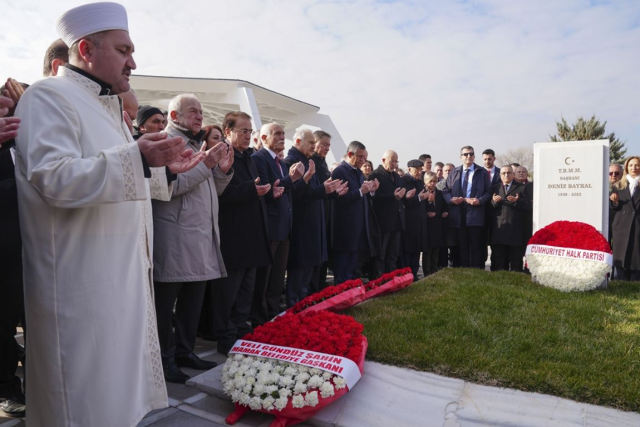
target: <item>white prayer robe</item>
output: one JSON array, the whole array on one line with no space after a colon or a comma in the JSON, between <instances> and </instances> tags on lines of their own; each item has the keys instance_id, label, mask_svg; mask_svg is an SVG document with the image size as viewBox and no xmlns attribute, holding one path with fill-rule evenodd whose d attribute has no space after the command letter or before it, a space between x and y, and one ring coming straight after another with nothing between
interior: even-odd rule
<instances>
[{"instance_id":1,"label":"white prayer robe","mask_svg":"<svg viewBox=\"0 0 640 427\"><path fill-rule=\"evenodd\" d=\"M26 91L19 104L16 115L22 119L17 145L16 167L24 263L25 299L28 332L27 355L27 425L31 427L134 427L149 411L167 406L167 395L157 337L157 328L150 276L153 243L149 183L145 178L139 149L122 120L120 101L117 96L99 96L100 85L67 68L61 68L61 75L37 82ZM155 170L151 183L157 195L168 194L164 172Z\"/></svg>"}]
</instances>

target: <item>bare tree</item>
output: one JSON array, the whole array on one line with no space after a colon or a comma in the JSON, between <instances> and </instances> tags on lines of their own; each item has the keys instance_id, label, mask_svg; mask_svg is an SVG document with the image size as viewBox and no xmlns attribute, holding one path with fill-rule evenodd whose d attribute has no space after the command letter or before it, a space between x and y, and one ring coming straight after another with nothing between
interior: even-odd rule
<instances>
[{"instance_id":1,"label":"bare tree","mask_svg":"<svg viewBox=\"0 0 640 427\"><path fill-rule=\"evenodd\" d=\"M533 150L531 146L521 147L515 148L503 154L499 154L497 160L500 165L504 165L516 163L520 164L522 166L526 167L529 172L530 177L533 171Z\"/></svg>"}]
</instances>

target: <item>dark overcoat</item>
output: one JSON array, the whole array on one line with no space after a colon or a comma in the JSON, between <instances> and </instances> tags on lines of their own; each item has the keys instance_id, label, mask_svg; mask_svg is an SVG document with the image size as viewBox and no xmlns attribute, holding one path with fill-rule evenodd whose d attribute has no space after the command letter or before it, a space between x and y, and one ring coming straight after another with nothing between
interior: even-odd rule
<instances>
[{"instance_id":1,"label":"dark overcoat","mask_svg":"<svg viewBox=\"0 0 640 427\"><path fill-rule=\"evenodd\" d=\"M531 200L528 196L525 190L526 185L512 180L508 193L506 194L502 183L495 184L492 188L492 195L496 194L502 197L502 201L495 203L492 199L490 212L491 220L491 244L514 246L524 246L527 244L526 233L526 223L527 213L531 212L532 207ZM514 203L507 200L507 196L517 196L520 198Z\"/></svg>"},{"instance_id":2,"label":"dark overcoat","mask_svg":"<svg viewBox=\"0 0 640 427\"><path fill-rule=\"evenodd\" d=\"M342 180L348 182L348 190L346 194L337 198L334 203L334 221L332 229L333 233L333 247L334 251L348 252L353 252L370 247L369 240L369 193L361 197L360 188L364 180L364 175L360 169L354 169L348 162L344 161L332 171L332 178Z\"/></svg>"},{"instance_id":3,"label":"dark overcoat","mask_svg":"<svg viewBox=\"0 0 640 427\"><path fill-rule=\"evenodd\" d=\"M234 149L233 177L219 198L219 224L222 256L227 270L232 269L262 267L271 264L272 258L267 233L266 206L263 197L258 196L254 180L258 177L258 172L247 151L243 152Z\"/></svg>"},{"instance_id":4,"label":"dark overcoat","mask_svg":"<svg viewBox=\"0 0 640 427\"><path fill-rule=\"evenodd\" d=\"M406 253L415 253L423 251L422 240L423 242L423 232L422 228L423 224L420 206L426 201L419 201L418 196L420 192L424 189L424 185L422 181L414 178L409 174L405 174L401 179L403 185L407 192L411 190L415 189L415 195L411 198L407 199L403 199L405 210L405 227L402 238L403 250Z\"/></svg>"},{"instance_id":5,"label":"dark overcoat","mask_svg":"<svg viewBox=\"0 0 640 427\"><path fill-rule=\"evenodd\" d=\"M614 266L632 270L640 270L640 189L636 190L632 198L628 187L621 190L613 188L619 197L619 202L617 206L611 204L611 208L616 212L613 223L612 237Z\"/></svg>"},{"instance_id":6,"label":"dark overcoat","mask_svg":"<svg viewBox=\"0 0 640 427\"><path fill-rule=\"evenodd\" d=\"M379 187L376 191L373 200L373 205L381 233L401 231L405 229L405 210L403 200L396 199L394 191L399 188L403 188L403 182L399 175L395 172L389 172L381 165L369 175L368 180L373 180L377 179L379 183Z\"/></svg>"},{"instance_id":7,"label":"dark overcoat","mask_svg":"<svg viewBox=\"0 0 640 427\"><path fill-rule=\"evenodd\" d=\"M293 268L300 268L320 265L327 260L327 247L324 200L327 196L324 187L324 183L316 172L312 177L307 185L302 178L297 182L293 191L293 220L288 267ZM293 163L302 162L306 171L309 167L309 161L297 148L292 147L284 161L290 168Z\"/></svg>"},{"instance_id":8,"label":"dark overcoat","mask_svg":"<svg viewBox=\"0 0 640 427\"><path fill-rule=\"evenodd\" d=\"M436 248L447 247L448 218L443 218L441 214L448 212L449 208L443 196L442 191L436 189L435 198L435 202L429 202L426 199L421 202L421 216L423 224L423 230L422 239L424 252L429 248ZM436 215L431 219L428 215L429 212L435 212Z\"/></svg>"}]
</instances>

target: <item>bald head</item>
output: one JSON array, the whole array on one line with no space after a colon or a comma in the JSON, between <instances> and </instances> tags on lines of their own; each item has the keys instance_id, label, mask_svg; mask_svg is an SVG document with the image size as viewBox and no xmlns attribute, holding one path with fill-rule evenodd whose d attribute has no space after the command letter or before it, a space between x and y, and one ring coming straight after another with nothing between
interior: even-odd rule
<instances>
[{"instance_id":1,"label":"bald head","mask_svg":"<svg viewBox=\"0 0 640 427\"><path fill-rule=\"evenodd\" d=\"M123 109L129 116L133 120L136 118L138 110L139 104L137 97L132 88L129 91L118 94L118 96L122 99L123 103Z\"/></svg>"},{"instance_id":2,"label":"bald head","mask_svg":"<svg viewBox=\"0 0 640 427\"><path fill-rule=\"evenodd\" d=\"M383 168L389 172L397 171L398 167L398 156L396 152L392 150L387 150L383 156L382 162Z\"/></svg>"},{"instance_id":3,"label":"bald head","mask_svg":"<svg viewBox=\"0 0 640 427\"><path fill-rule=\"evenodd\" d=\"M515 177L514 179L519 182L524 183L528 180L528 169L523 166L519 166L515 168Z\"/></svg>"}]
</instances>

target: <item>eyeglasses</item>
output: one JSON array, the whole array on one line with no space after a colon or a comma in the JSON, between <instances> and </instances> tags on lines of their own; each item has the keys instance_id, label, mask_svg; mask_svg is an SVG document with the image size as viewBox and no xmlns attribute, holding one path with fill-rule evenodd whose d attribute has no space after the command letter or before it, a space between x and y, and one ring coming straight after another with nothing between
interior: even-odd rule
<instances>
[{"instance_id":1,"label":"eyeglasses","mask_svg":"<svg viewBox=\"0 0 640 427\"><path fill-rule=\"evenodd\" d=\"M465 157L472 156L476 155L475 154L474 152L469 152L465 153L460 154Z\"/></svg>"},{"instance_id":2,"label":"eyeglasses","mask_svg":"<svg viewBox=\"0 0 640 427\"><path fill-rule=\"evenodd\" d=\"M620 174L620 172L609 172L609 176L619 176Z\"/></svg>"},{"instance_id":3,"label":"eyeglasses","mask_svg":"<svg viewBox=\"0 0 640 427\"><path fill-rule=\"evenodd\" d=\"M500 175L509 175L513 174L513 172L500 172Z\"/></svg>"},{"instance_id":4,"label":"eyeglasses","mask_svg":"<svg viewBox=\"0 0 640 427\"><path fill-rule=\"evenodd\" d=\"M248 129L244 128L240 129L234 128L234 129L237 133L244 134L251 134L253 131L253 129Z\"/></svg>"}]
</instances>

